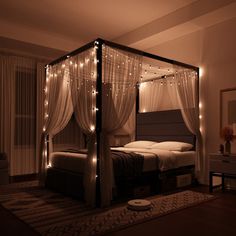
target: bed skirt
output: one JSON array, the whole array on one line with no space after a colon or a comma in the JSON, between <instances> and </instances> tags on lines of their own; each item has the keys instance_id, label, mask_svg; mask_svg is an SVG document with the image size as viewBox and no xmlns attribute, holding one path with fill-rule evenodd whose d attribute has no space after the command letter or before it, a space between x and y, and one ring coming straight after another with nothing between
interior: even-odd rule
<instances>
[{"instance_id":1,"label":"bed skirt","mask_svg":"<svg viewBox=\"0 0 236 236\"><path fill-rule=\"evenodd\" d=\"M192 185L195 183L194 170L194 166L187 166L179 168L162 172L157 171L147 172L143 172L141 176L128 178L120 177L115 179L116 185L113 191L113 201L119 201L126 200L132 198L141 198L160 193L170 192L180 188ZM45 186L50 189L75 198L83 200L84 195L83 176L81 173L77 173L63 170L55 168L49 168L47 171L47 176Z\"/></svg>"},{"instance_id":2,"label":"bed skirt","mask_svg":"<svg viewBox=\"0 0 236 236\"><path fill-rule=\"evenodd\" d=\"M83 177L83 175L79 173L67 171L55 168L48 168L47 171L47 175L45 184L46 188L48 188L54 191L59 192L68 196L74 197L74 198L82 200L84 196Z\"/></svg>"}]
</instances>

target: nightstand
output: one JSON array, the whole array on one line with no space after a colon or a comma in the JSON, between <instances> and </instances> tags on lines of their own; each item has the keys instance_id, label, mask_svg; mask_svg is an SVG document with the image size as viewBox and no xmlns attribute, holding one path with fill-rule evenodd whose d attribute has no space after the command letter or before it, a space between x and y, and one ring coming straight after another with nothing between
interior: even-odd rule
<instances>
[{"instance_id":1,"label":"nightstand","mask_svg":"<svg viewBox=\"0 0 236 236\"><path fill-rule=\"evenodd\" d=\"M229 155L225 156L225 155L218 153L214 153L216 154L210 154L209 163L209 182L210 180L209 187L209 191L212 192L213 190L213 176L218 176L222 178L222 189L223 191L225 187L224 184L225 177L228 178L235 178L236 180L236 154Z\"/></svg>"}]
</instances>

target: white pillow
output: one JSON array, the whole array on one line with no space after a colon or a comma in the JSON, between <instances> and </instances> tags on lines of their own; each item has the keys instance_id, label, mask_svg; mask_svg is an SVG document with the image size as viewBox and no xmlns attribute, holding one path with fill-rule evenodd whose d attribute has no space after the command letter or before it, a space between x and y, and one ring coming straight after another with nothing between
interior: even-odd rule
<instances>
[{"instance_id":1,"label":"white pillow","mask_svg":"<svg viewBox=\"0 0 236 236\"><path fill-rule=\"evenodd\" d=\"M124 146L124 147L129 148L151 148L151 146L157 144L157 142L149 141L134 141L129 143L125 145Z\"/></svg>"},{"instance_id":2,"label":"white pillow","mask_svg":"<svg viewBox=\"0 0 236 236\"><path fill-rule=\"evenodd\" d=\"M188 143L173 141L167 141L163 142L157 143L151 146L152 149L162 149L172 151L187 151L192 149L193 147L193 145Z\"/></svg>"}]
</instances>

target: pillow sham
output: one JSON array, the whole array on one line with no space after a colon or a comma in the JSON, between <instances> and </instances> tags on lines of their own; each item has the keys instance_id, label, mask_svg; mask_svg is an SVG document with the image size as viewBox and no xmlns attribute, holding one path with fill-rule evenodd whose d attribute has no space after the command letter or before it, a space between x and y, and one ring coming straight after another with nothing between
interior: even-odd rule
<instances>
[{"instance_id":1,"label":"pillow sham","mask_svg":"<svg viewBox=\"0 0 236 236\"><path fill-rule=\"evenodd\" d=\"M129 148L151 148L153 144L154 145L158 143L157 142L151 141L134 141L129 143L125 145L124 146L124 147Z\"/></svg>"},{"instance_id":2,"label":"pillow sham","mask_svg":"<svg viewBox=\"0 0 236 236\"><path fill-rule=\"evenodd\" d=\"M172 151L182 151L180 152L191 150L193 147L193 145L188 143L183 142L171 141L166 141L158 143L157 143L151 146L152 149L160 149Z\"/></svg>"}]
</instances>

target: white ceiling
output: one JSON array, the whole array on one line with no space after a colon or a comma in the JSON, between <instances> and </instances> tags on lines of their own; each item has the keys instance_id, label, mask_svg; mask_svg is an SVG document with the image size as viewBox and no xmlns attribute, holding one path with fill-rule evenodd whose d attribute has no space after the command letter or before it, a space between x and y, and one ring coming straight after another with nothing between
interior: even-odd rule
<instances>
[{"instance_id":1,"label":"white ceiling","mask_svg":"<svg viewBox=\"0 0 236 236\"><path fill-rule=\"evenodd\" d=\"M236 16L236 0L132 0L39 0L0 0L0 37L12 39L56 49L67 51L74 50L82 45L99 37L110 40L141 49L146 49L180 36L207 27Z\"/></svg>"}]
</instances>

